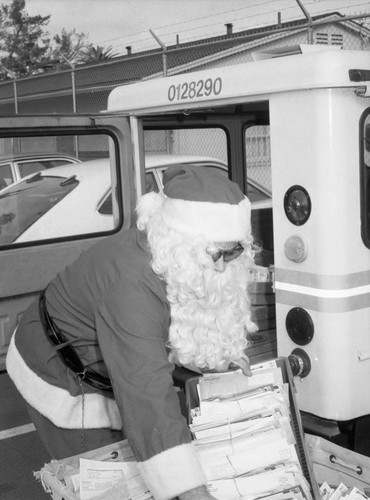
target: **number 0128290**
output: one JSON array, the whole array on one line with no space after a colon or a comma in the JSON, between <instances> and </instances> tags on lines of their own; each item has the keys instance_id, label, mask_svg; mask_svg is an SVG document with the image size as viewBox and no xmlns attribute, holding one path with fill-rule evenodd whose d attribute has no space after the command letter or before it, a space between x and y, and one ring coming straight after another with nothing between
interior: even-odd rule
<instances>
[{"instance_id":1,"label":"number 0128290","mask_svg":"<svg viewBox=\"0 0 370 500\"><path fill-rule=\"evenodd\" d=\"M168 90L168 101L175 101L193 99L215 95L216 96L220 94L222 90L222 80L220 77L214 78L216 79L208 78L204 80L202 79L195 81L179 83L178 85L171 85Z\"/></svg>"}]
</instances>

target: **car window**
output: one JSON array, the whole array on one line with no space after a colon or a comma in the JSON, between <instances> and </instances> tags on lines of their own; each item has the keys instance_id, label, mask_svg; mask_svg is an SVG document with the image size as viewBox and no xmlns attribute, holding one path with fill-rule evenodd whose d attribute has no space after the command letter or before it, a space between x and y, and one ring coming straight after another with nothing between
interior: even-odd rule
<instances>
[{"instance_id":1,"label":"car window","mask_svg":"<svg viewBox=\"0 0 370 500\"><path fill-rule=\"evenodd\" d=\"M153 172L146 172L145 181L146 179L146 193L153 192L159 192L159 188L158 186Z\"/></svg>"},{"instance_id":2,"label":"car window","mask_svg":"<svg viewBox=\"0 0 370 500\"><path fill-rule=\"evenodd\" d=\"M247 181L247 196L251 202L251 203L259 201L263 201L271 199L271 197L261 190L256 186L252 185L250 181Z\"/></svg>"},{"instance_id":3,"label":"car window","mask_svg":"<svg viewBox=\"0 0 370 500\"><path fill-rule=\"evenodd\" d=\"M12 173L11 165L10 163L0 164L0 189L4 189L3 188L8 186L9 185L14 181Z\"/></svg>"},{"instance_id":4,"label":"car window","mask_svg":"<svg viewBox=\"0 0 370 500\"><path fill-rule=\"evenodd\" d=\"M109 194L101 204L98 208L98 212L103 215L113 215L112 195L112 193L109 193Z\"/></svg>"},{"instance_id":5,"label":"car window","mask_svg":"<svg viewBox=\"0 0 370 500\"><path fill-rule=\"evenodd\" d=\"M63 165L67 163L72 163L68 160L58 159L45 159L43 160L27 161L17 162L20 178L22 178L45 169Z\"/></svg>"},{"instance_id":6,"label":"car window","mask_svg":"<svg viewBox=\"0 0 370 500\"><path fill-rule=\"evenodd\" d=\"M112 197L112 193L109 194L100 205L97 210L100 214L105 215L113 215ZM159 187L157 183L153 172L146 172L146 192L159 192Z\"/></svg>"},{"instance_id":7,"label":"car window","mask_svg":"<svg viewBox=\"0 0 370 500\"><path fill-rule=\"evenodd\" d=\"M79 182L74 178L43 176L35 174L36 175L22 182L17 183L10 187L2 195L0 192L0 244L5 245L11 243L17 238L38 219L47 212L70 192L77 187Z\"/></svg>"}]
</instances>

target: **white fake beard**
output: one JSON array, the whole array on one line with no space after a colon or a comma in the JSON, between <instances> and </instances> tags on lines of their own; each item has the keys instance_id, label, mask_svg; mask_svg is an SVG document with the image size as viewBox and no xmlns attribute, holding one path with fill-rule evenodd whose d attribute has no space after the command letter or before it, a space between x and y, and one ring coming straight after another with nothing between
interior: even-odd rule
<instances>
[{"instance_id":1,"label":"white fake beard","mask_svg":"<svg viewBox=\"0 0 370 500\"><path fill-rule=\"evenodd\" d=\"M247 294L247 277L250 258L243 253L240 257L226 264L224 272L217 272L212 263L207 267L194 268L188 275L185 282L184 276L177 280L177 272L169 272L166 278L168 284L167 294L171 307L171 324L169 334L170 359L175 363L192 366L202 369L226 370L232 360L240 359L245 353L247 345L246 332L256 330L256 326L252 322L249 301Z\"/></svg>"}]
</instances>

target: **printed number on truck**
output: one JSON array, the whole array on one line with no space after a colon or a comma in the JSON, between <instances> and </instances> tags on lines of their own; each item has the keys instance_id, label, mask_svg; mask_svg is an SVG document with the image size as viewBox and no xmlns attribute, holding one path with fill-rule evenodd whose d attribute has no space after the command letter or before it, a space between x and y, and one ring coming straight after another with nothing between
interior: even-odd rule
<instances>
[{"instance_id":1,"label":"printed number on truck","mask_svg":"<svg viewBox=\"0 0 370 500\"><path fill-rule=\"evenodd\" d=\"M215 96L220 94L222 89L222 79L218 77L214 79L209 78L205 80L201 79L202 80L181 83L177 85L171 85L168 90L168 100L172 102L182 100L193 99L215 95Z\"/></svg>"}]
</instances>

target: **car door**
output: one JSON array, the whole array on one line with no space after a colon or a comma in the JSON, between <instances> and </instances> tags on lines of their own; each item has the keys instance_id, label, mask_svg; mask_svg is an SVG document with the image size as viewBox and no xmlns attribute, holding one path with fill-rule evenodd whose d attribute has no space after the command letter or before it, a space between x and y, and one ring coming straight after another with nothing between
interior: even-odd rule
<instances>
[{"instance_id":1,"label":"car door","mask_svg":"<svg viewBox=\"0 0 370 500\"><path fill-rule=\"evenodd\" d=\"M46 195L51 204L57 204L62 197L70 195L75 186L80 198L74 200L76 208L61 233L51 238L47 234L51 224L58 224L57 220L44 224L44 232L35 240L9 243L9 239L4 238L5 244L0 244L0 369L4 369L6 352L12 334L21 315L31 302L55 275L78 257L80 253L100 239L128 228L134 221L135 194L129 125L127 118L103 115L94 117L90 116L66 116L38 117L30 116L6 118L0 118L0 150L7 151L16 143L18 153L31 142L39 147L53 147L54 151L77 157L87 164L84 176L70 175L64 179L62 175L59 185L69 187L60 195L55 191L44 192L50 188L46 183L41 192L35 191L35 173L24 188L28 192L27 205L20 198L20 189L16 189L17 183L0 192L0 234L8 231L11 224L20 231L24 231L24 226L34 222L27 219L27 206L34 208ZM111 211L108 215L112 220L112 226L107 230L97 230L94 225L86 220L78 234L73 234L74 220L84 221L82 208L93 194L99 199L99 187L92 183L93 170L88 170L91 159L106 158L111 168L107 170L113 196ZM44 214L34 210L38 224L42 224ZM83 191L84 185L82 180L88 172L88 191ZM23 225L16 223L21 217ZM9 189L13 190L7 194L2 194Z\"/></svg>"}]
</instances>

